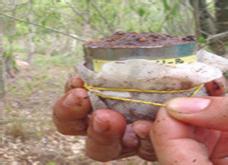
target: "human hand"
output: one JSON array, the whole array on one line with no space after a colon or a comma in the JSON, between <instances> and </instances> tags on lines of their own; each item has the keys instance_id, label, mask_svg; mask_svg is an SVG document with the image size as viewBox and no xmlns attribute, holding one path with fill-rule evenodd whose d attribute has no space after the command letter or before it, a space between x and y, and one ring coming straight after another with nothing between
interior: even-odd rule
<instances>
[{"instance_id":1,"label":"human hand","mask_svg":"<svg viewBox=\"0 0 228 165\"><path fill-rule=\"evenodd\" d=\"M66 135L87 135L86 146L86 152L88 156L95 160L102 161L108 161L125 157L135 155L137 155L144 159L151 161L156 159L151 143L148 132L151 126L151 121L138 121L131 124L127 124L124 117L120 113L110 110L105 109L101 110L92 111L91 105L88 97L87 92L83 87L84 83L79 77L73 77L66 83L65 90L65 95L58 100L54 106L53 111L53 119L56 126L59 132Z\"/></svg>"},{"instance_id":2,"label":"human hand","mask_svg":"<svg viewBox=\"0 0 228 165\"><path fill-rule=\"evenodd\" d=\"M161 165L169 165L173 164L178 165L188 165L193 164L206 165L210 164L221 165L228 165L228 97L205 97L203 98L177 98L170 101L166 104L166 109L161 109L159 112L150 132L150 136L157 154L158 160Z\"/></svg>"},{"instance_id":3,"label":"human hand","mask_svg":"<svg viewBox=\"0 0 228 165\"><path fill-rule=\"evenodd\" d=\"M153 148L149 139L149 131L152 123L148 121L138 121L132 124L126 124L124 117L117 112L105 109L106 110L98 110L92 113L91 110L91 105L86 91L83 87L83 82L79 77L75 77L66 83L65 90L66 94L55 103L53 114L53 118L58 131L66 135L87 135L86 151L88 156L96 160L103 161L107 161L133 155L137 155L144 159L152 161L157 159L156 158ZM210 83L207 88L209 93L210 92L213 94L220 95L221 93L220 83Z\"/></svg>"}]
</instances>

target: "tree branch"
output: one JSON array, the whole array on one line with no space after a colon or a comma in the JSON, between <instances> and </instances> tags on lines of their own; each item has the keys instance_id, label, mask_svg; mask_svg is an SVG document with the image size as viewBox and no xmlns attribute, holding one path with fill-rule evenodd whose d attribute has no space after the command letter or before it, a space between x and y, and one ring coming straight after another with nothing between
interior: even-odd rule
<instances>
[{"instance_id":1,"label":"tree branch","mask_svg":"<svg viewBox=\"0 0 228 165\"><path fill-rule=\"evenodd\" d=\"M228 31L220 33L219 33L208 37L207 42L210 43L220 41L224 41L228 40Z\"/></svg>"},{"instance_id":2,"label":"tree branch","mask_svg":"<svg viewBox=\"0 0 228 165\"><path fill-rule=\"evenodd\" d=\"M77 11L77 10L70 2L64 1L71 9L74 13L75 15L81 17L84 21L88 22L85 18L83 14Z\"/></svg>"},{"instance_id":3,"label":"tree branch","mask_svg":"<svg viewBox=\"0 0 228 165\"><path fill-rule=\"evenodd\" d=\"M65 3L70 7L68 8L72 8L71 9L75 15L81 18L82 18L83 21L87 24L88 24L95 30L102 34L104 34L103 31L104 30L102 30L99 28L98 28L92 24L90 22L88 18L80 12L78 10L74 5L73 7L73 4L69 2L65 1Z\"/></svg>"},{"instance_id":4,"label":"tree branch","mask_svg":"<svg viewBox=\"0 0 228 165\"><path fill-rule=\"evenodd\" d=\"M113 31L113 27L102 13L98 7L99 6L95 6L97 5L92 1L91 0L91 5L96 11L100 17L104 22L109 30L112 31Z\"/></svg>"},{"instance_id":5,"label":"tree branch","mask_svg":"<svg viewBox=\"0 0 228 165\"><path fill-rule=\"evenodd\" d=\"M17 21L22 22L36 26L46 29L53 32L61 34L65 36L70 37L77 40L83 42L87 40L82 38L81 38L74 34L69 34L65 32L63 32L53 28L41 25L36 23L30 22L26 20L21 19L16 17L5 14L1 12L0 11L0 15L7 17L11 19L13 19Z\"/></svg>"}]
</instances>

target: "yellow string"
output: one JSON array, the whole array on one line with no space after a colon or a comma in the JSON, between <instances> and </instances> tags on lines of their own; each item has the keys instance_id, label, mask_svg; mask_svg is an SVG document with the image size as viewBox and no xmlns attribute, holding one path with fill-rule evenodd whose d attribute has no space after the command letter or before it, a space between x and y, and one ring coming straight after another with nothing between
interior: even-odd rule
<instances>
[{"instance_id":1,"label":"yellow string","mask_svg":"<svg viewBox=\"0 0 228 165\"><path fill-rule=\"evenodd\" d=\"M190 89L180 90L151 90L137 89L121 88L112 88L106 87L108 88L104 87L96 87L86 84L84 85L86 89L91 90L106 91L126 92L130 92L145 93L153 93L166 94L179 93L192 91L193 89L197 89L195 88L202 86L200 85Z\"/></svg>"},{"instance_id":2,"label":"yellow string","mask_svg":"<svg viewBox=\"0 0 228 165\"><path fill-rule=\"evenodd\" d=\"M181 93L190 91L194 90L190 97L193 96L194 96L201 90L204 85L204 84L199 85L193 88L185 90L172 90L168 91L158 90L148 90L132 89L116 88L112 88L94 87L90 85L86 84L85 83L85 88L90 91L94 93L98 96L103 98L117 100L129 102L140 103L156 106L163 107L166 105L162 103L159 103L155 102L140 100L132 99L120 97L110 96L103 94L102 94L97 91L110 91L127 92L132 92L149 93L157 93L161 94L166 93L164 94L177 93Z\"/></svg>"},{"instance_id":3,"label":"yellow string","mask_svg":"<svg viewBox=\"0 0 228 165\"><path fill-rule=\"evenodd\" d=\"M200 91L204 86L204 84L202 84L196 87L195 88L194 92L192 93L191 97L196 95L196 94L200 92Z\"/></svg>"}]
</instances>

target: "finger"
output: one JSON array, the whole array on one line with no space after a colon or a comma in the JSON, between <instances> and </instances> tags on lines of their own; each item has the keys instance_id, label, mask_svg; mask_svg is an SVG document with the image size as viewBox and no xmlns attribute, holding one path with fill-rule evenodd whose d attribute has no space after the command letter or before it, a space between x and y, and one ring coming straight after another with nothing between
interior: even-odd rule
<instances>
[{"instance_id":1,"label":"finger","mask_svg":"<svg viewBox=\"0 0 228 165\"><path fill-rule=\"evenodd\" d=\"M142 139L148 139L149 137L149 133L152 126L152 122L144 120L140 120L133 123L133 125L134 132L136 132L137 136L138 136Z\"/></svg>"},{"instance_id":2,"label":"finger","mask_svg":"<svg viewBox=\"0 0 228 165\"><path fill-rule=\"evenodd\" d=\"M226 131L228 131L228 97L207 97L203 98L177 98L170 101L166 104L166 108L167 108L169 114L175 118L186 123L201 127L219 130Z\"/></svg>"},{"instance_id":3,"label":"finger","mask_svg":"<svg viewBox=\"0 0 228 165\"><path fill-rule=\"evenodd\" d=\"M137 155L143 159L150 161L154 161L157 160L154 149L153 148L152 144L149 138L149 133L152 126L152 122L148 121L143 121L143 120L141 121L137 121L133 123L133 128L140 140L140 146L137 152Z\"/></svg>"},{"instance_id":4,"label":"finger","mask_svg":"<svg viewBox=\"0 0 228 165\"><path fill-rule=\"evenodd\" d=\"M221 136L212 155L212 159L215 163L216 164L228 164L228 146L227 148L228 144L228 132L223 132L221 135Z\"/></svg>"},{"instance_id":5,"label":"finger","mask_svg":"<svg viewBox=\"0 0 228 165\"><path fill-rule=\"evenodd\" d=\"M157 158L154 148L150 139L141 139L140 142L140 147L137 153L138 156L143 159L149 161L157 161Z\"/></svg>"},{"instance_id":6,"label":"finger","mask_svg":"<svg viewBox=\"0 0 228 165\"><path fill-rule=\"evenodd\" d=\"M53 120L55 125L56 125L58 132L59 132L65 135L86 135L86 131L88 126L87 124L87 122L88 124L87 119L78 120L74 121L62 121L57 118L55 117L57 116L53 116Z\"/></svg>"},{"instance_id":7,"label":"finger","mask_svg":"<svg viewBox=\"0 0 228 165\"><path fill-rule=\"evenodd\" d=\"M102 161L109 161L115 159L117 159L120 155L122 151L121 141L126 127L126 123L125 118L119 113L111 110L105 109L101 109L103 110L98 110L93 113L91 117L91 119L87 133L86 150L87 155L90 157L95 160Z\"/></svg>"},{"instance_id":8,"label":"finger","mask_svg":"<svg viewBox=\"0 0 228 165\"><path fill-rule=\"evenodd\" d=\"M65 92L67 92L75 88L83 88L84 87L84 83L80 77L79 76L76 76L72 77L69 79L65 85Z\"/></svg>"},{"instance_id":9,"label":"finger","mask_svg":"<svg viewBox=\"0 0 228 165\"><path fill-rule=\"evenodd\" d=\"M158 114L150 133L151 141L152 141L160 164L164 165L173 164L177 165L188 164L211 164L208 158L207 148L203 145L194 139L194 132L195 128L191 126L182 123L176 120L171 118L164 109L161 109Z\"/></svg>"},{"instance_id":10,"label":"finger","mask_svg":"<svg viewBox=\"0 0 228 165\"><path fill-rule=\"evenodd\" d=\"M127 157L137 154L136 153L139 146L139 139L134 131L133 126L134 125L130 124L126 127L122 140L122 151L120 156L122 157L120 158Z\"/></svg>"},{"instance_id":11,"label":"finger","mask_svg":"<svg viewBox=\"0 0 228 165\"><path fill-rule=\"evenodd\" d=\"M54 115L59 119L63 121L72 121L80 119L82 119L88 115L88 114L91 110L91 104L86 90L81 88L77 88L75 89L74 89L65 94L63 97L58 100L54 106L53 111Z\"/></svg>"},{"instance_id":12,"label":"finger","mask_svg":"<svg viewBox=\"0 0 228 165\"><path fill-rule=\"evenodd\" d=\"M83 89L78 88L73 90L72 90L66 94L61 98L57 101L53 108L53 120L56 126L58 131L63 134L70 135L83 135L86 133L87 123L87 116L88 114L91 110L91 106L88 97L87 92Z\"/></svg>"},{"instance_id":13,"label":"finger","mask_svg":"<svg viewBox=\"0 0 228 165\"><path fill-rule=\"evenodd\" d=\"M225 93L225 85L226 81L225 83L225 78L222 78L209 82L205 84L206 90L209 96L223 96Z\"/></svg>"}]
</instances>

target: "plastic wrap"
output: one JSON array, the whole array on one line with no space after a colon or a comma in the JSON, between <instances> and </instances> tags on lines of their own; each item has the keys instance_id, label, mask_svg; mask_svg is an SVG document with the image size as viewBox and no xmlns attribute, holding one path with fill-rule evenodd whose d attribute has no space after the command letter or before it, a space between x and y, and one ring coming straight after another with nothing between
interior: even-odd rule
<instances>
[{"instance_id":1,"label":"plastic wrap","mask_svg":"<svg viewBox=\"0 0 228 165\"><path fill-rule=\"evenodd\" d=\"M138 59L134 59L122 61L115 61L104 64L100 72L95 72L87 68L82 64L77 67L78 72L85 83L93 87L95 87L93 91L89 91L89 94L92 104L94 110L106 108L112 109L118 111L124 115L129 123L141 119L153 120L159 108L159 106L150 105L142 103L138 103L101 97L97 94L114 97L145 101L155 103L163 103L172 98L184 96L191 96L196 89L194 88L200 85L222 77L222 71L227 71L227 64L228 60L209 53L205 51L197 54L199 62L189 64L169 65L158 64L153 61ZM203 86L194 96L203 96L207 94ZM119 91L118 89L133 89L142 90L142 92ZM159 91L168 91L172 90L188 90L184 92L176 92L172 93L160 92ZM159 92L151 92L143 92L143 90L155 90ZM107 90L97 90L97 87L107 88ZM118 91L109 90L113 88Z\"/></svg>"}]
</instances>

